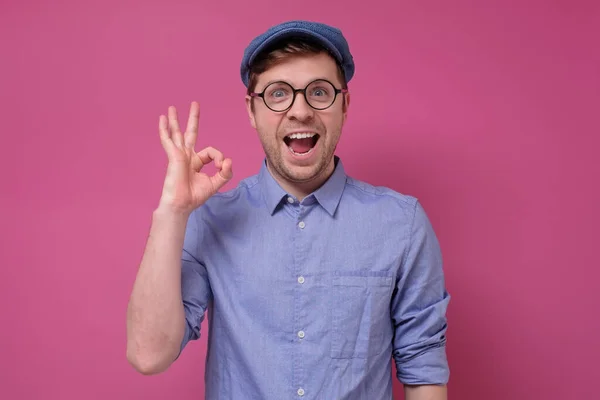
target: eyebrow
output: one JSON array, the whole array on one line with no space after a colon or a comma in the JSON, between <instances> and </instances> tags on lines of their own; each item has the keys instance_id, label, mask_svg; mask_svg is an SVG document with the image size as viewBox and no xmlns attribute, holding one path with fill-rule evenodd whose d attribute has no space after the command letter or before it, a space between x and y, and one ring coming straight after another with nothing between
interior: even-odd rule
<instances>
[{"instance_id":1,"label":"eyebrow","mask_svg":"<svg viewBox=\"0 0 600 400\"><path fill-rule=\"evenodd\" d=\"M275 79L269 81L265 83L263 88L261 89L263 90L268 86L273 83L279 82L283 82L288 84L293 87L296 88L293 84L285 80L281 79ZM329 81L333 83L333 82L330 78L322 76L318 76L318 77L311 78L310 80L304 87L308 85L308 83L313 82L317 80L324 80Z\"/></svg>"}]
</instances>

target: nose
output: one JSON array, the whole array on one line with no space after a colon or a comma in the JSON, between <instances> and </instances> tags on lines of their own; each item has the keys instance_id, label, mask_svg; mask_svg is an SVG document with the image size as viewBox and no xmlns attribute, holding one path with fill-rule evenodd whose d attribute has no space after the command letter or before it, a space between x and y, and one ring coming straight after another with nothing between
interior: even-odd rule
<instances>
[{"instance_id":1,"label":"nose","mask_svg":"<svg viewBox=\"0 0 600 400\"><path fill-rule=\"evenodd\" d=\"M314 109L307 103L303 92L299 91L294 92L295 98L291 107L287 112L288 118L292 119L296 119L300 121L311 119L314 115Z\"/></svg>"}]
</instances>

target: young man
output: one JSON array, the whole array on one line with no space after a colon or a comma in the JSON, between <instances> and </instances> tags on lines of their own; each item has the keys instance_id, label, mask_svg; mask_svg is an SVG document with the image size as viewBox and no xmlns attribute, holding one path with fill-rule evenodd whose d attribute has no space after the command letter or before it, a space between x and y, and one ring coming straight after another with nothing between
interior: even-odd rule
<instances>
[{"instance_id":1,"label":"young man","mask_svg":"<svg viewBox=\"0 0 600 400\"><path fill-rule=\"evenodd\" d=\"M174 107L159 120L160 138L169 160L162 196L154 213L150 234L129 304L127 358L144 375L165 371L177 358L187 343L199 337L201 323L208 313L209 330L205 380L207 399L350 399L382 400L392 398L391 359L396 363L399 380L405 384L406 400L445 400L449 370L445 352L446 312L449 296L445 288L439 244L423 208L415 198L356 180L346 174L341 160L334 154L351 101L346 87L354 72L354 63L344 36L334 27L308 21L292 21L273 27L252 41L244 53L240 76L248 90L246 101L251 125L256 128L266 156L258 173L241 181L235 189L222 193L217 192L232 176L232 161L212 147L195 152L198 124L198 104L192 103L186 131L181 133ZM219 171L212 177L202 172L202 167L213 161Z\"/></svg>"}]
</instances>

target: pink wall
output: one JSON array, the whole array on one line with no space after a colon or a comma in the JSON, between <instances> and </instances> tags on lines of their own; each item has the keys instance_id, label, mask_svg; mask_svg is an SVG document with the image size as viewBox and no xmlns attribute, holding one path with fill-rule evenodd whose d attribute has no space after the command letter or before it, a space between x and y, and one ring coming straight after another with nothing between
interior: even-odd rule
<instances>
[{"instance_id":1,"label":"pink wall","mask_svg":"<svg viewBox=\"0 0 600 400\"><path fill-rule=\"evenodd\" d=\"M595 1L530 2L366 1L349 11L349 2L276 2L124 1L11 2L0 5L1 204L0 277L0 399L202 399L206 338L189 346L179 361L164 375L144 378L133 371L125 360L125 307L145 242L151 212L158 201L166 162L156 132L158 116L174 103L185 118L190 100L202 103L199 146L214 145L233 158L236 176L228 188L258 169L263 152L245 114L238 62L246 43L268 25L290 18L318 18L344 28L357 62L349 122L338 151L351 175L421 197L439 235L445 257L448 286L453 296L449 312L450 398L465 400L595 399L600 378L599 311L600 168L598 163L600 91L600 8Z\"/></svg>"}]
</instances>

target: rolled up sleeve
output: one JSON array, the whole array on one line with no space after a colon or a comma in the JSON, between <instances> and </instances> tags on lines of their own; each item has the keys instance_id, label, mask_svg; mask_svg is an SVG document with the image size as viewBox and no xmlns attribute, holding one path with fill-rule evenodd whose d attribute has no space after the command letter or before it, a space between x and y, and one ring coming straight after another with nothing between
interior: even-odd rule
<instances>
[{"instance_id":1,"label":"rolled up sleeve","mask_svg":"<svg viewBox=\"0 0 600 400\"><path fill-rule=\"evenodd\" d=\"M446 384L449 379L449 367L446 352L446 339L447 323L446 312L450 298L446 289L440 247L432 226L421 204L416 202L409 236L409 241L397 279L391 310L395 330L393 342L393 355L396 365L398 379L401 383L410 385L433 384Z\"/></svg>"},{"instance_id":2,"label":"rolled up sleeve","mask_svg":"<svg viewBox=\"0 0 600 400\"><path fill-rule=\"evenodd\" d=\"M182 262L181 279L182 300L185 313L185 332L180 347L180 354L190 340L197 340L200 336L200 329L210 300L212 295L207 271L200 254L202 239L202 230L198 221L198 209L191 214L187 224L181 261Z\"/></svg>"}]
</instances>

